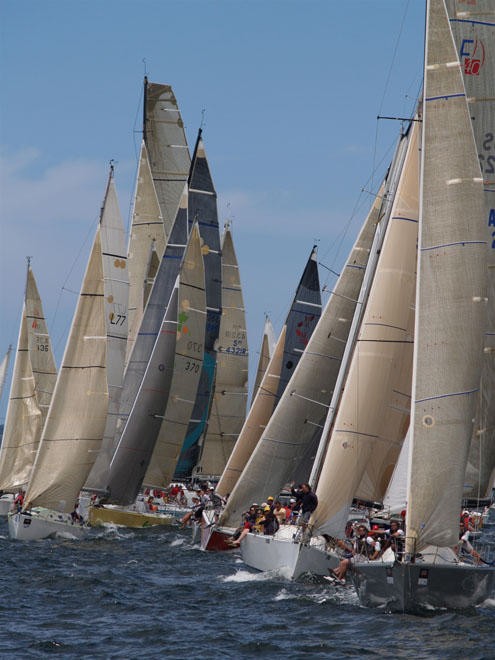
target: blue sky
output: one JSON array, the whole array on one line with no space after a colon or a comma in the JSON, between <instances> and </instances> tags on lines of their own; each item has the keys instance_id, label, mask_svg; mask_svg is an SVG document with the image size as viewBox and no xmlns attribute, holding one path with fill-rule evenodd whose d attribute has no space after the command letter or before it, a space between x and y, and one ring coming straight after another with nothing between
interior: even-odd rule
<instances>
[{"instance_id":1,"label":"blue sky","mask_svg":"<svg viewBox=\"0 0 495 660\"><path fill-rule=\"evenodd\" d=\"M203 137L217 193L220 224L230 217L242 277L253 374L266 310L279 331L314 240L318 241L320 263L338 271L356 235L389 160L400 129L400 121L377 121L377 115L411 116L422 79L424 0L43 0L0 0L0 354L16 343L25 280L26 256L30 255L59 365L105 188L109 161L116 160L116 184L124 220L128 226L141 129L143 76L146 71L151 81L172 84L178 100L191 149L204 113ZM321 281L331 287L333 279L322 266ZM0 405L0 420L4 420L7 390Z\"/></svg>"}]
</instances>

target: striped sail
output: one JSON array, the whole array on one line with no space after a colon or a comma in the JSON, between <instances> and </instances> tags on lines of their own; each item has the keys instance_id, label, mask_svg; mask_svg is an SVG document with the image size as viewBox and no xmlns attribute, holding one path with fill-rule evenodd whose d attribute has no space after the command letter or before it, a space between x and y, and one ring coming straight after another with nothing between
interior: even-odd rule
<instances>
[{"instance_id":1,"label":"striped sail","mask_svg":"<svg viewBox=\"0 0 495 660\"><path fill-rule=\"evenodd\" d=\"M238 264L230 228L226 226L221 247L222 287L222 313L220 321L219 336L215 346L217 352L215 388L206 432L198 465L195 469L203 474L219 477L222 473L238 437L246 417L248 374L248 348L245 312Z\"/></svg>"},{"instance_id":2,"label":"striped sail","mask_svg":"<svg viewBox=\"0 0 495 660\"><path fill-rule=\"evenodd\" d=\"M412 347L414 324L414 301L416 277L416 249L418 230L419 200L419 122L413 122L405 158L366 303L344 387L330 431L330 436L316 491L319 503L311 522L320 533L339 535L343 533L353 498L358 494L372 500L382 500L395 466L409 424L412 366Z\"/></svg>"},{"instance_id":3,"label":"striped sail","mask_svg":"<svg viewBox=\"0 0 495 660\"><path fill-rule=\"evenodd\" d=\"M199 229L196 223L192 229L181 270L179 296L179 327L177 335L173 378L170 388L170 393L158 436L143 483L147 486L162 488L168 486L173 476L192 412L202 367L206 317L206 310L204 265L202 256Z\"/></svg>"},{"instance_id":4,"label":"striped sail","mask_svg":"<svg viewBox=\"0 0 495 660\"><path fill-rule=\"evenodd\" d=\"M477 418L473 434L466 478L467 494L473 497L490 495L491 487L495 480L495 5L492 0L477 0L476 5L456 0L446 0L448 12L466 89L468 104L483 178L485 202L485 228L488 245L488 301L482 376Z\"/></svg>"},{"instance_id":5,"label":"striped sail","mask_svg":"<svg viewBox=\"0 0 495 660\"><path fill-rule=\"evenodd\" d=\"M147 149L154 185L161 211L165 235L168 241L177 213L177 208L187 181L191 162L183 124L176 98L171 86L149 82L145 77L144 88L144 121L143 134ZM161 258L162 254L157 245L158 257Z\"/></svg>"},{"instance_id":6,"label":"striped sail","mask_svg":"<svg viewBox=\"0 0 495 660\"><path fill-rule=\"evenodd\" d=\"M283 348L285 344L286 326L284 325L260 384L258 388L237 442L227 462L216 489L220 495L225 496L231 493L266 427L278 401L276 394L278 390L283 357ZM264 333L264 343L268 336Z\"/></svg>"},{"instance_id":7,"label":"striped sail","mask_svg":"<svg viewBox=\"0 0 495 660\"><path fill-rule=\"evenodd\" d=\"M190 172L188 201L189 207L189 226L198 223L202 242L202 251L205 267L205 283L207 314L203 362L195 404L176 470L176 478L186 478L190 477L198 459L209 413L214 389L216 362L215 343L218 339L221 313L221 268L220 237L217 212L217 198L212 179L200 130L198 136Z\"/></svg>"},{"instance_id":8,"label":"striped sail","mask_svg":"<svg viewBox=\"0 0 495 660\"><path fill-rule=\"evenodd\" d=\"M232 491L222 518L226 525L237 525L242 513L250 503L259 499L260 495L279 492L287 479L285 475L290 464L290 469L294 467L293 463L294 449L292 439L273 438L269 431L272 420L277 411L286 386L300 359L310 339L321 313L321 299L315 247L313 248L307 262L299 283L284 326L285 336L282 352L282 361L275 398L276 407L241 475Z\"/></svg>"},{"instance_id":9,"label":"striped sail","mask_svg":"<svg viewBox=\"0 0 495 660\"><path fill-rule=\"evenodd\" d=\"M65 512L71 512L82 487L88 476L101 445L106 422L108 403L108 392L106 372L106 348L107 342L105 318L104 286L100 229L98 225L82 285L66 348L45 424L27 492L24 506L36 505Z\"/></svg>"},{"instance_id":10,"label":"striped sail","mask_svg":"<svg viewBox=\"0 0 495 660\"><path fill-rule=\"evenodd\" d=\"M105 487L108 468L114 451L114 435L121 396L128 327L128 317L127 310L129 286L126 257L126 237L118 202L112 168L110 174L100 219L104 284L104 296L107 343L106 357L107 380L109 397L107 419L101 447L85 486L86 490L102 491Z\"/></svg>"},{"instance_id":11,"label":"striped sail","mask_svg":"<svg viewBox=\"0 0 495 660\"><path fill-rule=\"evenodd\" d=\"M51 342L45 320L42 305L33 272L28 265L25 296L6 418L0 454L0 489L4 490L15 491L27 484L35 458L56 380L57 375Z\"/></svg>"},{"instance_id":12,"label":"striped sail","mask_svg":"<svg viewBox=\"0 0 495 660\"><path fill-rule=\"evenodd\" d=\"M452 546L458 541L459 517L466 464L480 383L483 343L486 319L487 256L483 186L461 71L443 0L430 0L427 13L423 110L420 233L418 252L417 308L415 334L411 448L409 465L407 523L408 553L417 552L427 545Z\"/></svg>"},{"instance_id":13,"label":"striped sail","mask_svg":"<svg viewBox=\"0 0 495 660\"><path fill-rule=\"evenodd\" d=\"M134 199L134 204L128 254L129 290L128 323L129 330L127 355L130 355L141 321L147 299L145 295L145 285L150 273L150 260L153 248L155 253L162 255L165 249L166 239L163 220L154 185L146 147L144 140L141 149Z\"/></svg>"}]
</instances>

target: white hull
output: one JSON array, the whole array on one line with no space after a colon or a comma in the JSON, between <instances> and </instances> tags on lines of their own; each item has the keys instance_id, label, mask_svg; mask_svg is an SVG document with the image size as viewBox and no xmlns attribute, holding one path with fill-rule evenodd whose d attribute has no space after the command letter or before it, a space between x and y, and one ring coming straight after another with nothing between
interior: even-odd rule
<instances>
[{"instance_id":1,"label":"white hull","mask_svg":"<svg viewBox=\"0 0 495 660\"><path fill-rule=\"evenodd\" d=\"M6 494L0 497L0 516L6 516L13 508L13 504L14 500L13 495Z\"/></svg>"},{"instance_id":2,"label":"white hull","mask_svg":"<svg viewBox=\"0 0 495 660\"><path fill-rule=\"evenodd\" d=\"M8 520L9 534L12 539L26 541L37 540L56 537L81 538L87 535L89 528L72 521L70 514L66 514L46 509L35 509L30 514L22 513L9 513Z\"/></svg>"},{"instance_id":3,"label":"white hull","mask_svg":"<svg viewBox=\"0 0 495 660\"><path fill-rule=\"evenodd\" d=\"M339 558L335 553L326 551L324 540L319 537L312 539L310 545L302 543L298 539L300 528L290 525L281 527L275 536L249 533L241 543L242 560L249 566L258 570L279 572L287 578L295 580L306 574L326 576L339 565Z\"/></svg>"}]
</instances>

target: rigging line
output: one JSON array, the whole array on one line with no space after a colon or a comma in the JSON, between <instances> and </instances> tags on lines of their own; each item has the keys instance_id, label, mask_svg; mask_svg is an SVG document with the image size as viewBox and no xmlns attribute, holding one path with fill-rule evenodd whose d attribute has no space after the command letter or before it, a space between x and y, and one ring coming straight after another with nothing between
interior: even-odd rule
<instances>
[{"instance_id":1,"label":"rigging line","mask_svg":"<svg viewBox=\"0 0 495 660\"><path fill-rule=\"evenodd\" d=\"M399 45L404 25L409 8L410 0L408 0L405 7L395 44L392 56L390 60L390 65L384 87L382 98L379 107L378 115L382 114L382 109L390 82L392 71L395 65ZM372 172L375 168L375 164L377 151L379 126L379 121L377 118L375 126L375 138L373 150L373 159L372 161L373 165ZM371 182L371 186L373 189L373 179Z\"/></svg>"}]
</instances>

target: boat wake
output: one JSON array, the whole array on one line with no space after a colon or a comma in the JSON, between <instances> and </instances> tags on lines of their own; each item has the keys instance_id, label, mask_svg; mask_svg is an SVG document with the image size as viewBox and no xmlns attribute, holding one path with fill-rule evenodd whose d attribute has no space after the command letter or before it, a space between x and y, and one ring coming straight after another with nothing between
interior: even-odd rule
<instances>
[{"instance_id":1,"label":"boat wake","mask_svg":"<svg viewBox=\"0 0 495 660\"><path fill-rule=\"evenodd\" d=\"M284 575L285 571L283 569L275 571L257 572L252 572L245 570L236 571L236 573L232 575L221 577L221 581L226 583L231 582L243 583L244 582L263 582L282 577L288 579L289 579L289 575Z\"/></svg>"}]
</instances>

